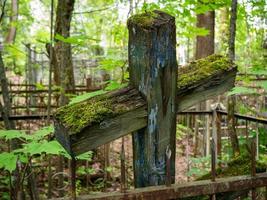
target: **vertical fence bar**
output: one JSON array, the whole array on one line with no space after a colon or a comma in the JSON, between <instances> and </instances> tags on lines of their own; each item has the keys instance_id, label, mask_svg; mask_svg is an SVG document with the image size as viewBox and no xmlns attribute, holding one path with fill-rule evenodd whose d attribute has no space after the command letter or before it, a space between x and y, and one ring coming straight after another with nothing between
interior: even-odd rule
<instances>
[{"instance_id":1,"label":"vertical fence bar","mask_svg":"<svg viewBox=\"0 0 267 200\"><path fill-rule=\"evenodd\" d=\"M122 137L121 153L120 157L121 161L121 192L126 192L126 187L127 189L126 183L127 179L126 181L126 173L125 158L125 154L124 141L124 137Z\"/></svg>"},{"instance_id":2,"label":"vertical fence bar","mask_svg":"<svg viewBox=\"0 0 267 200\"><path fill-rule=\"evenodd\" d=\"M216 108L212 110L212 138L213 142L212 151L213 151L212 153L213 155L211 156L215 158L213 158L214 160L214 166L216 169L217 159L217 144L218 146L217 141L218 141L217 130L217 112Z\"/></svg>"},{"instance_id":3,"label":"vertical fence bar","mask_svg":"<svg viewBox=\"0 0 267 200\"><path fill-rule=\"evenodd\" d=\"M217 112L216 124L217 134L217 156L218 160L221 160L222 152L221 153L222 149L222 144L221 139L222 135L221 122L222 118L221 114Z\"/></svg>"},{"instance_id":4,"label":"vertical fence bar","mask_svg":"<svg viewBox=\"0 0 267 200\"><path fill-rule=\"evenodd\" d=\"M214 138L212 138L211 145L211 179L214 183L215 182L216 174L216 152L215 154L216 150L215 142ZM210 197L211 200L216 200L216 194L212 194Z\"/></svg>"},{"instance_id":5,"label":"vertical fence bar","mask_svg":"<svg viewBox=\"0 0 267 200\"><path fill-rule=\"evenodd\" d=\"M71 194L72 200L76 200L76 160L75 158L71 158L71 168L70 166L71 174Z\"/></svg>"},{"instance_id":6,"label":"vertical fence bar","mask_svg":"<svg viewBox=\"0 0 267 200\"><path fill-rule=\"evenodd\" d=\"M251 144L251 176L254 177L256 176L256 143L255 138L253 138ZM256 188L252 188L252 200L256 200Z\"/></svg>"},{"instance_id":7,"label":"vertical fence bar","mask_svg":"<svg viewBox=\"0 0 267 200\"><path fill-rule=\"evenodd\" d=\"M216 175L216 157L215 148L216 150L215 142L214 138L212 138L211 147L211 175L212 175L211 177L212 181L215 181Z\"/></svg>"},{"instance_id":8,"label":"vertical fence bar","mask_svg":"<svg viewBox=\"0 0 267 200\"><path fill-rule=\"evenodd\" d=\"M212 135L211 152L211 180L214 181L215 181L216 176L216 172L217 154L217 122L217 112L216 108L213 108L212 111ZM214 195L211 195L211 200L216 200L216 194L212 194Z\"/></svg>"}]
</instances>

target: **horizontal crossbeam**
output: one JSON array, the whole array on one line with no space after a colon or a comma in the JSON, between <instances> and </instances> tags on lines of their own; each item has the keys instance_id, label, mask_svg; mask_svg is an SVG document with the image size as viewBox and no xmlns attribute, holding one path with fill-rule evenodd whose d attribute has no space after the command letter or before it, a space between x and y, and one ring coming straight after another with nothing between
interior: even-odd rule
<instances>
[{"instance_id":1,"label":"horizontal crossbeam","mask_svg":"<svg viewBox=\"0 0 267 200\"><path fill-rule=\"evenodd\" d=\"M42 120L47 118L47 115L41 115L35 114L37 115L18 115L14 116L14 115L9 117L9 119L14 120ZM241 119L253 122L259 122L257 123L267 124L267 119L263 118L259 118L251 116L239 114L240 113L235 113L234 115L236 119ZM212 111L186 111L182 112L177 112L177 115L187 115L185 114L192 115L212 115ZM227 115L229 114L225 111L220 111L219 109L218 113L222 115ZM3 119L1 115L0 117L0 121L3 121ZM49 117L51 118L54 116L52 115Z\"/></svg>"}]
</instances>

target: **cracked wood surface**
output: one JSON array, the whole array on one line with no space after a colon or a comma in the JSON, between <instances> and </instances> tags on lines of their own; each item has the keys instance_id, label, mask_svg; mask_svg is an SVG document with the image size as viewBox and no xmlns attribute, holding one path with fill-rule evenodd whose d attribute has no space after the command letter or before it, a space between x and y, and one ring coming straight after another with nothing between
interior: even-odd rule
<instances>
[{"instance_id":1,"label":"cracked wood surface","mask_svg":"<svg viewBox=\"0 0 267 200\"><path fill-rule=\"evenodd\" d=\"M135 94L128 99L125 98L125 104L129 101L131 106L126 111L111 118L107 116L101 122L88 125L83 127L82 130L74 134L70 134L68 128L55 116L54 120L55 122L55 135L57 139L66 150L72 155L78 155L82 153L93 149L130 133L133 131L146 127L147 123L147 110L146 103L143 99L141 94L134 89L128 87L109 93L110 97L116 99L116 95L119 96L124 95L125 97L131 93ZM179 101L177 105L177 112L180 112L201 101L214 97L227 91L233 87L237 71L237 67L234 65L225 70L220 70L192 84L188 87L178 88L177 93ZM87 102L90 103L90 98ZM139 105L137 107L132 105ZM107 124L104 127L103 124ZM179 70L178 75L179 77Z\"/></svg>"}]
</instances>

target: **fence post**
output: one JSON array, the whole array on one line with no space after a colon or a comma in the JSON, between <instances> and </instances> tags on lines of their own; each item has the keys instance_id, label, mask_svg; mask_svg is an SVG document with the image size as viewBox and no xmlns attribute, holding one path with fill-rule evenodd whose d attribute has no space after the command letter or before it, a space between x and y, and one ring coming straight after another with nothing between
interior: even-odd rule
<instances>
[{"instance_id":1,"label":"fence post","mask_svg":"<svg viewBox=\"0 0 267 200\"><path fill-rule=\"evenodd\" d=\"M133 133L133 158L135 185L137 187L143 187L153 185L160 185L165 184L166 176L166 163L167 159L165 153L168 146L171 152L170 164L172 181L174 183L175 171L175 145L176 123L176 99L177 77L176 42L175 18L167 14L160 11L155 11L137 15L135 15L128 19L129 38L128 51L129 61L130 83L139 90L147 101L148 121L148 127Z\"/></svg>"}]
</instances>

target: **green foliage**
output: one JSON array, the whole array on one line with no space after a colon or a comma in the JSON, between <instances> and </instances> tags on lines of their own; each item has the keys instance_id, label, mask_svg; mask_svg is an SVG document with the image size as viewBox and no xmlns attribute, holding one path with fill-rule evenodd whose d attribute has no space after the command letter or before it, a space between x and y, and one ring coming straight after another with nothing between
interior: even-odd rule
<instances>
[{"instance_id":1,"label":"green foliage","mask_svg":"<svg viewBox=\"0 0 267 200\"><path fill-rule=\"evenodd\" d=\"M11 140L16 139L23 140L23 143L21 147L10 152L4 152L0 153L0 168L9 171L10 173L16 169L16 165L18 161L23 163L27 163L31 158L42 155L62 155L70 159L70 157L63 147L55 140L48 140L48 136L49 138L55 129L51 126L49 126L36 131L32 134L26 134L25 131L13 130L0 130L0 139ZM90 160L92 156L92 152L87 152L76 157L76 159L81 160Z\"/></svg>"},{"instance_id":2,"label":"green foliage","mask_svg":"<svg viewBox=\"0 0 267 200\"><path fill-rule=\"evenodd\" d=\"M25 132L16 130L0 130L0 139L10 140L13 139L17 138L19 139L24 138L22 139L27 139L29 137Z\"/></svg>"},{"instance_id":3,"label":"green foliage","mask_svg":"<svg viewBox=\"0 0 267 200\"><path fill-rule=\"evenodd\" d=\"M260 81L262 82L258 82L257 85L264 89L266 92L267 90L267 81Z\"/></svg>"},{"instance_id":4,"label":"green foliage","mask_svg":"<svg viewBox=\"0 0 267 200\"><path fill-rule=\"evenodd\" d=\"M99 68L109 71L113 70L119 67L123 67L125 65L125 61L124 61L120 59L116 60L118 59L110 59L112 58L108 59L101 60L99 64L100 64L99 67Z\"/></svg>"},{"instance_id":5,"label":"green foliage","mask_svg":"<svg viewBox=\"0 0 267 200\"><path fill-rule=\"evenodd\" d=\"M188 127L181 124L177 124L176 131L176 139L179 140L183 139L185 136L193 132L192 131L189 127Z\"/></svg>"},{"instance_id":6,"label":"green foliage","mask_svg":"<svg viewBox=\"0 0 267 200\"><path fill-rule=\"evenodd\" d=\"M43 153L47 154L56 155L62 155L66 156L67 155L66 152L62 146L56 141L48 141L44 140L44 141L35 142L30 142L26 144L24 144L22 149L16 150L15 150L16 152L27 153L29 156L40 155Z\"/></svg>"},{"instance_id":7,"label":"green foliage","mask_svg":"<svg viewBox=\"0 0 267 200\"><path fill-rule=\"evenodd\" d=\"M245 94L257 94L257 91L255 89L251 88L244 87L240 86L235 86L237 87L232 88L230 92L227 93L228 96L234 95Z\"/></svg>"},{"instance_id":8,"label":"green foliage","mask_svg":"<svg viewBox=\"0 0 267 200\"><path fill-rule=\"evenodd\" d=\"M120 89L127 86L127 83L122 83L124 84L119 83L116 81L109 81L109 83L107 87L106 86L105 91L110 91Z\"/></svg>"},{"instance_id":9,"label":"green foliage","mask_svg":"<svg viewBox=\"0 0 267 200\"><path fill-rule=\"evenodd\" d=\"M84 35L74 36L68 37L66 38L58 34L56 34L55 39L61 41L65 43L76 45L84 45L86 41L90 40L99 41L99 40L91 38L88 38L90 37Z\"/></svg>"},{"instance_id":10,"label":"green foliage","mask_svg":"<svg viewBox=\"0 0 267 200\"><path fill-rule=\"evenodd\" d=\"M225 177L236 176L245 175L249 175L251 172L251 158L250 154L246 151L239 156L231 160L225 165L216 169L216 177L220 178ZM266 171L266 162L265 164L263 160L259 161L256 162L256 167L258 172L261 172ZM211 173L208 173L197 179L199 180L203 180L210 179L211 177Z\"/></svg>"},{"instance_id":11,"label":"green foliage","mask_svg":"<svg viewBox=\"0 0 267 200\"><path fill-rule=\"evenodd\" d=\"M81 154L78 156L76 156L76 159L80 160L84 160L89 161L92 159L93 153L92 151L88 151L90 152L86 152L82 154Z\"/></svg>"},{"instance_id":12,"label":"green foliage","mask_svg":"<svg viewBox=\"0 0 267 200\"><path fill-rule=\"evenodd\" d=\"M188 173L186 174L189 176L193 176L198 177L202 176L210 171L210 165L211 157L209 156L205 156L207 157L191 158L190 159L191 167Z\"/></svg>"},{"instance_id":13,"label":"green foliage","mask_svg":"<svg viewBox=\"0 0 267 200\"><path fill-rule=\"evenodd\" d=\"M81 95L75 96L77 97L72 98L69 104L69 105L78 103L86 100L98 95L104 94L108 91L101 90L100 90L93 92L85 93Z\"/></svg>"},{"instance_id":14,"label":"green foliage","mask_svg":"<svg viewBox=\"0 0 267 200\"><path fill-rule=\"evenodd\" d=\"M8 153L9 152L4 152L0 154L0 170L1 168L10 172L10 173L16 169L16 165L17 161L19 158L19 156L12 152Z\"/></svg>"}]
</instances>

